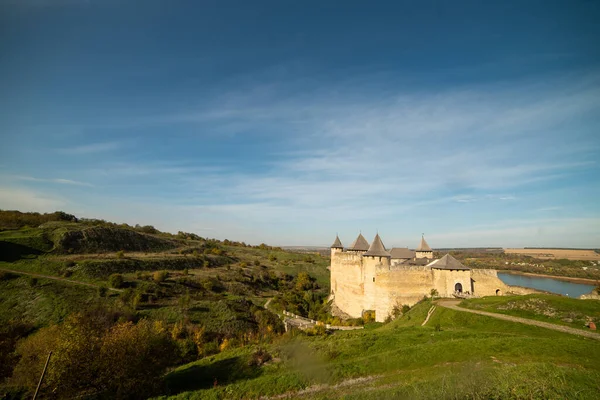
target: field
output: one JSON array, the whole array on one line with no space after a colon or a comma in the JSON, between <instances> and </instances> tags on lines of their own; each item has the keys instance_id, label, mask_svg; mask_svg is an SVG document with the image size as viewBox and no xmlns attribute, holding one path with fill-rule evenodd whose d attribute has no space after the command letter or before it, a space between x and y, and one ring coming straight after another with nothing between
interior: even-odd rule
<instances>
[{"instance_id":1,"label":"field","mask_svg":"<svg viewBox=\"0 0 600 400\"><path fill-rule=\"evenodd\" d=\"M560 259L577 260L600 261L600 254L594 250L578 249L533 249L523 248L525 249L515 248L507 248L503 250L508 254L516 254L529 256L540 259Z\"/></svg>"},{"instance_id":2,"label":"field","mask_svg":"<svg viewBox=\"0 0 600 400\"><path fill-rule=\"evenodd\" d=\"M159 399L225 399L264 398L357 399L404 398L417 399L542 399L592 399L600 396L600 342L539 328L451 310L438 307L425 327L420 326L432 304L428 301L416 306L401 318L386 325L375 324L362 331L338 332L332 335L285 337L266 348L275 358L257 370L247 367L255 348L236 349L177 368L166 376L172 396Z\"/></svg>"}]
</instances>

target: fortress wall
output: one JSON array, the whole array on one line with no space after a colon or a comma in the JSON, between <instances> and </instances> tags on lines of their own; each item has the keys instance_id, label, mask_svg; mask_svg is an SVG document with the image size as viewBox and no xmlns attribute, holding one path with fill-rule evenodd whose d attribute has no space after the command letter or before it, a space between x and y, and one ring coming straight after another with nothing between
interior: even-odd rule
<instances>
[{"instance_id":1,"label":"fortress wall","mask_svg":"<svg viewBox=\"0 0 600 400\"><path fill-rule=\"evenodd\" d=\"M401 270L394 270L377 274L376 279L377 303L375 308L376 312L376 321L383 322L387 316L391 313L393 308L396 304L401 305L405 304L412 306L430 292L432 285L432 274L431 269L420 266L415 266Z\"/></svg>"},{"instance_id":2,"label":"fortress wall","mask_svg":"<svg viewBox=\"0 0 600 400\"><path fill-rule=\"evenodd\" d=\"M362 257L360 253L341 252L336 254L332 254L331 267L331 289L334 294L334 301L336 306L344 312L355 318L362 317L364 289Z\"/></svg>"},{"instance_id":3,"label":"fortress wall","mask_svg":"<svg viewBox=\"0 0 600 400\"><path fill-rule=\"evenodd\" d=\"M415 257L418 258L427 258L432 259L433 257L433 252L431 251L416 251L415 253Z\"/></svg>"},{"instance_id":4,"label":"fortress wall","mask_svg":"<svg viewBox=\"0 0 600 400\"><path fill-rule=\"evenodd\" d=\"M451 297L455 290L455 285L459 282L462 286L462 292L472 292L471 281L471 270L456 270L432 269L433 273L433 286L438 292L439 296L444 297Z\"/></svg>"},{"instance_id":5,"label":"fortress wall","mask_svg":"<svg viewBox=\"0 0 600 400\"><path fill-rule=\"evenodd\" d=\"M376 310L376 306L379 300L379 291L377 285L377 278L381 271L389 271L390 266L389 263L389 258L385 257L379 257L363 256L364 276L364 291L363 306L365 310Z\"/></svg>"},{"instance_id":6,"label":"fortress wall","mask_svg":"<svg viewBox=\"0 0 600 400\"><path fill-rule=\"evenodd\" d=\"M505 294L511 289L497 277L497 271L490 269L471 269L471 275L473 280L474 294L478 296L487 296L496 295L496 290L500 290L499 294Z\"/></svg>"}]
</instances>

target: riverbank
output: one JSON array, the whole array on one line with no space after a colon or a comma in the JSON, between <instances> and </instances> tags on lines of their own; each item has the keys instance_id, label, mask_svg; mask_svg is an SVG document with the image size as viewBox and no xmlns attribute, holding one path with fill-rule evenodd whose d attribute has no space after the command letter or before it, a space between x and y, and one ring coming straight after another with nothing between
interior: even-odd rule
<instances>
[{"instance_id":1,"label":"riverbank","mask_svg":"<svg viewBox=\"0 0 600 400\"><path fill-rule=\"evenodd\" d=\"M583 278L570 277L553 275L532 273L516 271L512 270L497 270L498 273L502 273L514 275L518 275L534 277L547 278L555 279L569 282L576 283L586 284L600 286L600 280Z\"/></svg>"}]
</instances>

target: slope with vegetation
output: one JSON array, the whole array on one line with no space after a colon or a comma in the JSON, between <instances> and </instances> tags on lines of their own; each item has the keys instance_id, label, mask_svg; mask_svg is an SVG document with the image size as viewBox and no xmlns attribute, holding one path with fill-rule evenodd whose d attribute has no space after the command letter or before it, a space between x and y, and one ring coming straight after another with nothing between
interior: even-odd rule
<instances>
[{"instance_id":1,"label":"slope with vegetation","mask_svg":"<svg viewBox=\"0 0 600 400\"><path fill-rule=\"evenodd\" d=\"M274 309L288 308L309 315L331 318L324 303L328 288L327 259L315 254L296 254L265 245L249 246L243 243L202 238L192 233L163 233L150 226L132 226L97 220L83 220L61 212L50 214L32 214L0 211L0 284L0 388L15 398L31 394L48 352L54 351L42 395L63 398L82 396L117 398L143 398L163 390L161 376L166 368L222 352L228 349L267 343L284 332L283 324L277 315L261 307L271 297ZM119 359L122 376L116 382L101 372L107 365L114 364ZM87 348L90 352L84 362L78 360L82 351L77 348ZM148 390L134 390L141 384ZM89 284L95 287L73 284L77 282ZM158 356L147 358L153 352Z\"/></svg>"},{"instance_id":2,"label":"slope with vegetation","mask_svg":"<svg viewBox=\"0 0 600 400\"><path fill-rule=\"evenodd\" d=\"M411 309L399 305L391 323L367 323L364 330L330 333L319 325L306 332L286 331L277 313L283 309L328 323L342 323L329 314L327 302L329 284L328 259L316 253L295 253L265 245L251 246L238 242L203 238L191 233L165 234L150 226L135 226L75 218L64 213L32 214L0 211L0 255L0 398L30 398L49 351L53 351L41 394L42 398L132 399L149 397L187 399L286 398L597 398L600 394L600 346L598 341L438 307L423 327L432 300L426 299ZM552 296L546 300L561 319L570 312L579 313L572 323L580 325L580 315L596 317L597 304L578 301L553 303ZM471 301L469 307L493 307L502 313L501 304L485 299ZM64 279L56 280L26 275L22 272ZM263 307L269 299L269 310Z\"/></svg>"}]
</instances>

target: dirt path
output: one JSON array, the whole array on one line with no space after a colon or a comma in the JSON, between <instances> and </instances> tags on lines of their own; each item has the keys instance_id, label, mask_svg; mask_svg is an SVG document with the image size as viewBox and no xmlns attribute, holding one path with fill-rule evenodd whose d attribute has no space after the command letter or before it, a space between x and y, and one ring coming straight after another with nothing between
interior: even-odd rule
<instances>
[{"instance_id":1,"label":"dirt path","mask_svg":"<svg viewBox=\"0 0 600 400\"><path fill-rule=\"evenodd\" d=\"M457 305L462 301L458 300L440 300L437 304L444 307L458 311L465 312L487 316L508 321L516 322L545 328L553 330L600 340L600 334L590 331L586 331L560 325L534 320L512 316L502 314L463 308Z\"/></svg>"},{"instance_id":2,"label":"dirt path","mask_svg":"<svg viewBox=\"0 0 600 400\"><path fill-rule=\"evenodd\" d=\"M55 280L70 283L89 287L96 288L101 287L98 285L72 280L64 278L33 273L7 269L1 268L0 267L0 271L22 275L25 275L39 278ZM106 289L117 292L122 292L122 289L108 288Z\"/></svg>"}]
</instances>

